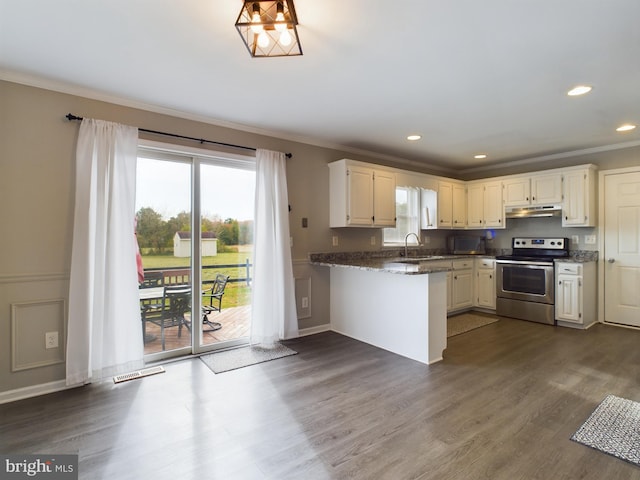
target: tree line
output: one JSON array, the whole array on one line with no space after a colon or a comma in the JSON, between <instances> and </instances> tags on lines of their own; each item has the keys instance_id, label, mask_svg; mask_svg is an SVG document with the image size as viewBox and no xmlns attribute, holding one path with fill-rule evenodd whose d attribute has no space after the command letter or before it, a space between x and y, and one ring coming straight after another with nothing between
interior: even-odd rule
<instances>
[{"instance_id":1,"label":"tree line","mask_svg":"<svg viewBox=\"0 0 640 480\"><path fill-rule=\"evenodd\" d=\"M142 207L137 213L137 238L139 247L147 253L156 254L171 253L173 249L173 239L177 231L191 231L191 214L183 211L168 220L164 220L161 215L150 207ZM213 232L218 240L218 252L224 252L224 246L253 244L253 221L240 221L230 218L223 220L217 217L211 218L201 218L202 232Z\"/></svg>"}]
</instances>

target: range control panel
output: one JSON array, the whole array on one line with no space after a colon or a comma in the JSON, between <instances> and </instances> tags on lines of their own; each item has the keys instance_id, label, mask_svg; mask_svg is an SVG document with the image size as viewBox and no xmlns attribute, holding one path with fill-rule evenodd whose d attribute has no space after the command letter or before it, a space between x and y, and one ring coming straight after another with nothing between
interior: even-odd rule
<instances>
[{"instance_id":1,"label":"range control panel","mask_svg":"<svg viewBox=\"0 0 640 480\"><path fill-rule=\"evenodd\" d=\"M512 240L512 245L514 250L521 248L534 249L557 250L563 250L568 248L568 240L567 238L521 237L514 237Z\"/></svg>"}]
</instances>

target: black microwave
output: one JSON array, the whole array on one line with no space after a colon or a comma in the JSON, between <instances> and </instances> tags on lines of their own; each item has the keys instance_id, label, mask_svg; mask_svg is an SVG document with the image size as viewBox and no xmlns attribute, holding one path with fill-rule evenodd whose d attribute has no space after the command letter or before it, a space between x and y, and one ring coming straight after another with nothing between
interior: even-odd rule
<instances>
[{"instance_id":1,"label":"black microwave","mask_svg":"<svg viewBox=\"0 0 640 480\"><path fill-rule=\"evenodd\" d=\"M486 254L486 237L466 235L454 235L447 237L447 248L449 254Z\"/></svg>"}]
</instances>

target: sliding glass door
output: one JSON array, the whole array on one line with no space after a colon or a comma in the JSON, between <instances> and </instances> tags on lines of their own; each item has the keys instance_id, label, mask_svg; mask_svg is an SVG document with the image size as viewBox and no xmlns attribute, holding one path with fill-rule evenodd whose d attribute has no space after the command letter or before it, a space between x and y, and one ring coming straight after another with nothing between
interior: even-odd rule
<instances>
[{"instance_id":1,"label":"sliding glass door","mask_svg":"<svg viewBox=\"0 0 640 480\"><path fill-rule=\"evenodd\" d=\"M141 316L145 345L145 358L150 361L168 357L202 352L247 342L250 328L251 281L253 266L253 209L255 181L255 162L253 158L195 154L193 150L182 152L155 146L140 148L138 159L136 201L137 237L145 277L139 287Z\"/></svg>"},{"instance_id":2,"label":"sliding glass door","mask_svg":"<svg viewBox=\"0 0 640 480\"><path fill-rule=\"evenodd\" d=\"M209 346L225 346L246 339L249 335L251 312L251 286L253 266L253 230L255 170L213 161L200 163L201 252L202 307L203 313L201 348L205 349Z\"/></svg>"}]
</instances>

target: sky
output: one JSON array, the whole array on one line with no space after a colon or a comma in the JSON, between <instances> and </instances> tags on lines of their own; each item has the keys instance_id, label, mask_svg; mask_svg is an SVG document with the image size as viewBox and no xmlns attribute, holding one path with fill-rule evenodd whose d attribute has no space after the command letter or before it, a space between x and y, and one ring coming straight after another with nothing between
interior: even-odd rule
<instances>
[{"instance_id":1,"label":"sky","mask_svg":"<svg viewBox=\"0 0 640 480\"><path fill-rule=\"evenodd\" d=\"M166 220L182 211L191 212L190 195L190 187L191 165L187 163L154 160L139 158L137 166L136 211L143 207L151 207ZM222 219L233 218L241 221L253 218L254 198L255 172L225 167L201 164L201 193L202 197L201 208L204 217L211 218L218 216Z\"/></svg>"}]
</instances>

